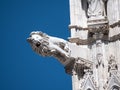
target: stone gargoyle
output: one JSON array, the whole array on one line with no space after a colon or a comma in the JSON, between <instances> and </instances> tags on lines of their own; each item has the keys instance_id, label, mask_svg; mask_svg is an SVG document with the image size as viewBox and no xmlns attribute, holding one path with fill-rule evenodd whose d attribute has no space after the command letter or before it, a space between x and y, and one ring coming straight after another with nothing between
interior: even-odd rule
<instances>
[{"instance_id":1,"label":"stone gargoyle","mask_svg":"<svg viewBox=\"0 0 120 90\"><path fill-rule=\"evenodd\" d=\"M51 36L48 35L40 31L33 31L35 32L31 32L29 39L28 37L27 40L30 44L33 50L40 55L45 56L52 56L56 58L64 65L67 65L65 64L69 63L70 60L73 60L72 56L71 58L69 54L71 53L70 52L69 46L70 42L67 41L60 38L55 37Z\"/></svg>"}]
</instances>

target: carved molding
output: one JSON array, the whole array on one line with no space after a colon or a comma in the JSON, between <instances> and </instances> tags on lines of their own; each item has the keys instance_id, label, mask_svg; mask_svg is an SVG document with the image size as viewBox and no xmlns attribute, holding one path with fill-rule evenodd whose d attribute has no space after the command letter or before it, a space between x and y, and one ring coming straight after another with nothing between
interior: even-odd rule
<instances>
[{"instance_id":1,"label":"carved molding","mask_svg":"<svg viewBox=\"0 0 120 90\"><path fill-rule=\"evenodd\" d=\"M120 40L120 33L111 37L108 36L109 32L110 27L111 28L114 28L118 26L119 28L120 26L120 19L118 22L111 24L113 25L103 24L99 25L101 26L97 25L98 26L94 25L91 27L91 26L87 28L83 28L79 26L75 25L72 26L71 24L69 27L70 29L75 28L78 30L88 30L89 32L89 34L93 34L94 35L96 33L103 33L103 37L100 39L104 41L113 42L119 40ZM93 37L95 36L89 37L88 35L88 39L83 39L75 38L71 38L68 40L72 43L76 43L78 45L86 45L94 42L97 40Z\"/></svg>"},{"instance_id":2,"label":"carved molding","mask_svg":"<svg viewBox=\"0 0 120 90\"><path fill-rule=\"evenodd\" d=\"M84 39L75 38L71 38L70 37L69 42L74 43L76 43L78 45L86 45L95 41L95 39L91 38L86 39L82 40Z\"/></svg>"},{"instance_id":3,"label":"carved molding","mask_svg":"<svg viewBox=\"0 0 120 90\"><path fill-rule=\"evenodd\" d=\"M108 21L106 20L102 19L104 20L91 20L87 22L90 23L95 23L91 25L95 25L97 23L95 22L101 21L99 22L104 21L105 21L104 26L102 22L99 26L98 24L99 27L95 28L97 27L93 28L89 27L84 28L80 26L76 25L69 25L69 29L72 30L70 29L75 28L77 30L88 30L89 32L93 31L92 32L98 31L101 30L99 31L109 30L109 28L114 28L118 26L119 28L120 26L120 19L119 21L114 23L110 25L106 22Z\"/></svg>"},{"instance_id":4,"label":"carved molding","mask_svg":"<svg viewBox=\"0 0 120 90\"><path fill-rule=\"evenodd\" d=\"M96 41L97 40L91 37L87 38L89 39L86 39L82 40L84 39L75 38L71 38L70 37L69 42L74 43L76 43L78 45L85 45L90 44ZM111 37L106 36L108 35L104 35L102 39L100 40L104 41L113 42L119 40L120 40L120 34L118 34Z\"/></svg>"},{"instance_id":5,"label":"carved molding","mask_svg":"<svg viewBox=\"0 0 120 90\"><path fill-rule=\"evenodd\" d=\"M109 37L109 42L113 42L119 40L120 40L120 34L116 34L118 35L115 35L111 37Z\"/></svg>"}]
</instances>

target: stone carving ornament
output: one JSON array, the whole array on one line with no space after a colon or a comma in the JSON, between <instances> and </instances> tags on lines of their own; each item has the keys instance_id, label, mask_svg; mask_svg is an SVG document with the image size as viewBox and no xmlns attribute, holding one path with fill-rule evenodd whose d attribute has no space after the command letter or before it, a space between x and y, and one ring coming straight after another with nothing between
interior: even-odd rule
<instances>
[{"instance_id":1,"label":"stone carving ornament","mask_svg":"<svg viewBox=\"0 0 120 90\"><path fill-rule=\"evenodd\" d=\"M108 63L108 71L113 70L117 70L118 68L117 64L115 60L115 56L112 55L111 54L110 59Z\"/></svg>"},{"instance_id":2,"label":"stone carving ornament","mask_svg":"<svg viewBox=\"0 0 120 90\"><path fill-rule=\"evenodd\" d=\"M117 86L115 86L115 88L114 86L112 90L120 90L120 88Z\"/></svg>"},{"instance_id":3,"label":"stone carving ornament","mask_svg":"<svg viewBox=\"0 0 120 90\"><path fill-rule=\"evenodd\" d=\"M69 44L71 44L67 41L60 38L55 37L51 36L48 35L44 33L39 31L36 31L31 33L29 38L27 39L30 44L31 45L33 50L40 55L45 56L53 56L60 60L62 62L66 62L64 61L68 60L72 58L69 56L70 49L69 51Z\"/></svg>"},{"instance_id":4,"label":"stone carving ornament","mask_svg":"<svg viewBox=\"0 0 120 90\"><path fill-rule=\"evenodd\" d=\"M104 5L105 1L108 1L106 0L87 0L88 4L88 7L87 14L90 19L93 19L100 18L100 19L104 17L105 15L105 3Z\"/></svg>"}]
</instances>

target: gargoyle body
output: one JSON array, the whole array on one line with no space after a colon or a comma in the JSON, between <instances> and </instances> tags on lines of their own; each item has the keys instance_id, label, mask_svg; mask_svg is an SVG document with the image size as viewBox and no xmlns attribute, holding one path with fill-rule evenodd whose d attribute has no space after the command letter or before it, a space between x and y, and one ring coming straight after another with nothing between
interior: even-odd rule
<instances>
[{"instance_id":1,"label":"gargoyle body","mask_svg":"<svg viewBox=\"0 0 120 90\"><path fill-rule=\"evenodd\" d=\"M43 56L53 56L58 59L61 63L65 65L67 63L68 63L71 58L69 54L70 54L70 51L69 46L70 42L67 41L60 38L55 37L51 36L48 35L39 31L35 31L37 32L31 32L30 37L27 39L31 46L34 51Z\"/></svg>"}]
</instances>

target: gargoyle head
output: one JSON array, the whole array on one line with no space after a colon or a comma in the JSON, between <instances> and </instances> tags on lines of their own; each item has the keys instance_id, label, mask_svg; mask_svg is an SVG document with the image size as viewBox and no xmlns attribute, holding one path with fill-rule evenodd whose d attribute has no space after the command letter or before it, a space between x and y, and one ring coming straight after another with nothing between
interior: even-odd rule
<instances>
[{"instance_id":1,"label":"gargoyle head","mask_svg":"<svg viewBox=\"0 0 120 90\"><path fill-rule=\"evenodd\" d=\"M49 45L48 39L48 35L46 35L46 34L39 31L35 31L37 32L31 32L29 39L28 37L27 40L30 44L33 50L39 54L44 55L42 56L47 56L49 51L48 45Z\"/></svg>"}]
</instances>

